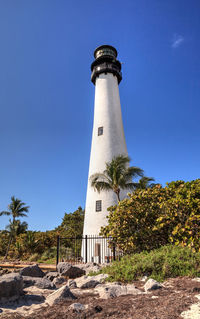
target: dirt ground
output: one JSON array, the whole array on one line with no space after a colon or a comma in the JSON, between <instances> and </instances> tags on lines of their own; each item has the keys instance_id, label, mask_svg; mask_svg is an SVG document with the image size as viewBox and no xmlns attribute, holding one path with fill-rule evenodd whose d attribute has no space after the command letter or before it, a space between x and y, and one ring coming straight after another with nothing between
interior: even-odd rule
<instances>
[{"instance_id":1,"label":"dirt ground","mask_svg":"<svg viewBox=\"0 0 200 319\"><path fill-rule=\"evenodd\" d=\"M7 315L5 316L1 315L0 318L13 319L69 319L105 319L103 318L120 319L184 319L179 315L184 311L189 309L191 305L198 302L198 299L194 296L200 294L200 283L189 278L176 278L174 279L170 279L165 283L165 287L163 288L147 294L134 296L132 295L118 297L113 299L103 300L92 294L77 296L77 300L62 302L52 307L44 308L40 311L40 310L30 316L26 317L17 314ZM75 302L88 305L88 309L80 313L76 313L69 309L68 308L70 304ZM134 282L135 286L141 290L144 284L141 282Z\"/></svg>"}]
</instances>

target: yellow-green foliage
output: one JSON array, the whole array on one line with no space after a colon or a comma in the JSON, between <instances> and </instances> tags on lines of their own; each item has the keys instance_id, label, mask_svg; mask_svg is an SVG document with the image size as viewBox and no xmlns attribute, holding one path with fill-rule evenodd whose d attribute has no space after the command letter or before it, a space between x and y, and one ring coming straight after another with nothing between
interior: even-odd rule
<instances>
[{"instance_id":1,"label":"yellow-green foliage","mask_svg":"<svg viewBox=\"0 0 200 319\"><path fill-rule=\"evenodd\" d=\"M60 235L62 237L79 237L82 235L84 215L84 210L80 207L74 212L69 214L65 213L62 223L54 230L44 232L38 231L23 231L23 233L17 234L17 233L13 236L10 248L8 257L12 259L20 258L21 259L28 259L44 261L50 260L55 262L56 258L56 253L57 235ZM0 232L0 258L3 258L5 255L10 236L10 232L6 230ZM78 243L74 248L74 242L71 240L62 241L62 246L59 251L62 253L63 247L71 248L77 255L77 249L80 254L81 246L81 239Z\"/></svg>"},{"instance_id":2,"label":"yellow-green foliage","mask_svg":"<svg viewBox=\"0 0 200 319\"><path fill-rule=\"evenodd\" d=\"M163 247L153 250L149 252L145 251L143 252L125 256L119 261L114 262L109 266L102 268L101 272L109 274L108 281L114 281L129 282L140 279L145 275L159 281L163 281L168 278L172 277L183 276L197 277L200 276L200 253L193 252L190 248L186 247L174 246L163 246Z\"/></svg>"},{"instance_id":3,"label":"yellow-green foliage","mask_svg":"<svg viewBox=\"0 0 200 319\"><path fill-rule=\"evenodd\" d=\"M50 249L51 247L55 247L56 245L57 232L55 231L38 232L34 231L28 231L24 233L17 236L16 237L13 241L10 248L9 254L9 258L18 258L25 259L29 258L33 254L38 256L42 255L45 251ZM6 249L9 237L9 233L5 231L3 231L0 235L0 255L2 258L5 254ZM56 252L55 254L54 253L56 259Z\"/></svg>"},{"instance_id":4,"label":"yellow-green foliage","mask_svg":"<svg viewBox=\"0 0 200 319\"><path fill-rule=\"evenodd\" d=\"M195 251L200 251L200 243L199 239L200 235L200 179L190 182L178 181L169 183L165 188L159 185L143 190L139 190L129 194L129 198L122 201L116 206L109 208L110 213L108 217L108 226L101 229L101 235L112 236L115 240L119 249L126 253L135 252L139 252L143 250L150 250L159 247L168 243L172 243L176 245L189 246Z\"/></svg>"}]
</instances>

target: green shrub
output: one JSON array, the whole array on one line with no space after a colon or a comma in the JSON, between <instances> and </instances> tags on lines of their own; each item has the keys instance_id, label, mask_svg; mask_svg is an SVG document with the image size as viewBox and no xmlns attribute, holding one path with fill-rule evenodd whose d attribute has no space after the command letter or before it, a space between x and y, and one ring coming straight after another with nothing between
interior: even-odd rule
<instances>
[{"instance_id":1,"label":"green shrub","mask_svg":"<svg viewBox=\"0 0 200 319\"><path fill-rule=\"evenodd\" d=\"M200 251L200 243L199 239L200 235L200 179L189 182L180 181L172 182L163 187L159 185L143 190L139 190L135 191L117 205L109 208L108 221L108 225L101 228L101 235L114 238L117 248L127 254L134 253L138 253L144 250L152 250L168 244L179 245L191 247L193 251Z\"/></svg>"},{"instance_id":2,"label":"green shrub","mask_svg":"<svg viewBox=\"0 0 200 319\"><path fill-rule=\"evenodd\" d=\"M28 259L28 260L32 262L34 261L38 261L38 260L40 257L41 256L37 253L32 254Z\"/></svg>"},{"instance_id":3,"label":"green shrub","mask_svg":"<svg viewBox=\"0 0 200 319\"><path fill-rule=\"evenodd\" d=\"M125 256L119 261L113 262L111 266L104 267L100 272L109 274L108 281L113 281L130 282L139 279L145 275L159 281L164 281L166 278L182 276L189 276L191 277L200 276L200 253L193 252L190 248L177 246L163 246L163 247L153 250L149 252L145 251L140 253Z\"/></svg>"}]
</instances>

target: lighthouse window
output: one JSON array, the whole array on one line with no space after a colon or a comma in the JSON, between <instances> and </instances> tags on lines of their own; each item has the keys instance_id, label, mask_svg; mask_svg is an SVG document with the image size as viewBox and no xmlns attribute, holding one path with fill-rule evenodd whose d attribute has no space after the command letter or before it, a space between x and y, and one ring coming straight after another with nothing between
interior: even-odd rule
<instances>
[{"instance_id":1,"label":"lighthouse window","mask_svg":"<svg viewBox=\"0 0 200 319\"><path fill-rule=\"evenodd\" d=\"M98 130L98 136L103 135L103 127L99 127Z\"/></svg>"},{"instance_id":2,"label":"lighthouse window","mask_svg":"<svg viewBox=\"0 0 200 319\"><path fill-rule=\"evenodd\" d=\"M102 210L102 201L101 200L97 200L96 203L96 212L98 212Z\"/></svg>"}]
</instances>

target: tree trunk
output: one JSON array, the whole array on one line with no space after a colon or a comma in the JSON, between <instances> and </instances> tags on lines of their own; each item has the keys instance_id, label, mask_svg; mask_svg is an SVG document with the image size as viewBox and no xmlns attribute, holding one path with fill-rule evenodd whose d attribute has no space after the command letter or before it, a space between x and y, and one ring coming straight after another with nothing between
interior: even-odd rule
<instances>
[{"instance_id":1,"label":"tree trunk","mask_svg":"<svg viewBox=\"0 0 200 319\"><path fill-rule=\"evenodd\" d=\"M8 255L8 254L12 241L13 238L11 234L10 237L8 245L6 252L6 256L5 254L4 260L6 260Z\"/></svg>"},{"instance_id":2,"label":"tree trunk","mask_svg":"<svg viewBox=\"0 0 200 319\"><path fill-rule=\"evenodd\" d=\"M116 192L117 198L118 198L118 202L120 202L120 198L119 193L120 193L120 189L119 188Z\"/></svg>"}]
</instances>

